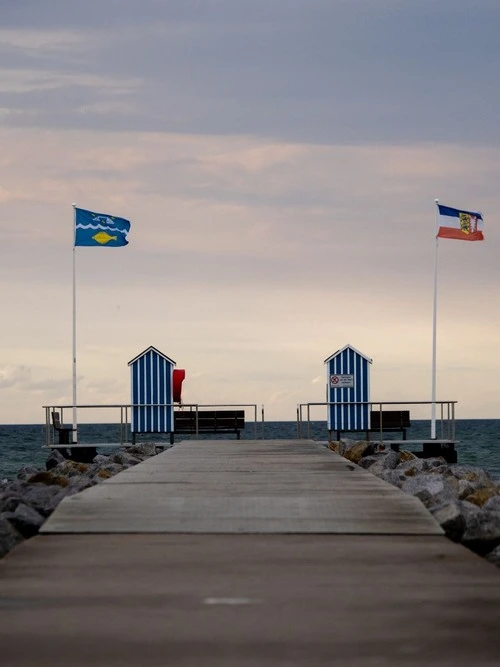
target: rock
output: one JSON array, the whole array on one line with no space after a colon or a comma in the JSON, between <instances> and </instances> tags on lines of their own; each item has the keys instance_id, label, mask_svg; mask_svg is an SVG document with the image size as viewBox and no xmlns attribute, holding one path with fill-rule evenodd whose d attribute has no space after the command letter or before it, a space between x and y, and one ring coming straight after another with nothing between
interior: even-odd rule
<instances>
[{"instance_id":1,"label":"rock","mask_svg":"<svg viewBox=\"0 0 500 667\"><path fill-rule=\"evenodd\" d=\"M404 473L399 470L399 468L391 469L383 468L378 476L385 481L399 488L401 488L405 481L408 479Z\"/></svg>"},{"instance_id":2,"label":"rock","mask_svg":"<svg viewBox=\"0 0 500 667\"><path fill-rule=\"evenodd\" d=\"M486 559L493 564L499 567L500 567L500 546L497 546L497 547L487 554L485 556Z\"/></svg>"},{"instance_id":3,"label":"rock","mask_svg":"<svg viewBox=\"0 0 500 667\"><path fill-rule=\"evenodd\" d=\"M12 549L23 540L22 536L12 525L8 520L0 517L0 558L7 554Z\"/></svg>"},{"instance_id":4,"label":"rock","mask_svg":"<svg viewBox=\"0 0 500 667\"><path fill-rule=\"evenodd\" d=\"M408 493L420 499L424 504L428 508L439 504L443 504L447 501L453 501L456 497L451 486L444 476L437 474L421 474L408 478L403 484L401 488L404 492Z\"/></svg>"},{"instance_id":5,"label":"rock","mask_svg":"<svg viewBox=\"0 0 500 667\"><path fill-rule=\"evenodd\" d=\"M22 501L22 497L14 491L6 491L0 498L0 513L7 512L13 512Z\"/></svg>"},{"instance_id":6,"label":"rock","mask_svg":"<svg viewBox=\"0 0 500 667\"><path fill-rule=\"evenodd\" d=\"M340 442L338 441L330 441L328 444L328 448L333 451L338 453L339 452Z\"/></svg>"},{"instance_id":7,"label":"rock","mask_svg":"<svg viewBox=\"0 0 500 667\"><path fill-rule=\"evenodd\" d=\"M108 462L109 462L109 457L101 454L97 454L92 463L94 465L102 464L100 465L102 465Z\"/></svg>"},{"instance_id":8,"label":"rock","mask_svg":"<svg viewBox=\"0 0 500 667\"><path fill-rule=\"evenodd\" d=\"M459 542L466 527L466 519L464 511L459 502L455 501L451 501L443 505L432 508L431 512L435 519L441 526L445 532L446 536L455 542Z\"/></svg>"},{"instance_id":9,"label":"rock","mask_svg":"<svg viewBox=\"0 0 500 667\"><path fill-rule=\"evenodd\" d=\"M22 466L18 472L17 475L17 479L25 480L34 475L40 472L40 469L33 466Z\"/></svg>"},{"instance_id":10,"label":"rock","mask_svg":"<svg viewBox=\"0 0 500 667\"><path fill-rule=\"evenodd\" d=\"M475 514L470 515L467 519L467 523L466 528L462 537L462 543L474 551L484 556L500 545L500 512L481 509Z\"/></svg>"},{"instance_id":11,"label":"rock","mask_svg":"<svg viewBox=\"0 0 500 667\"><path fill-rule=\"evenodd\" d=\"M490 499L498 496L498 487L484 487L476 490L472 493L465 497L465 500L478 506L481 507Z\"/></svg>"},{"instance_id":12,"label":"rock","mask_svg":"<svg viewBox=\"0 0 500 667\"><path fill-rule=\"evenodd\" d=\"M407 461L403 461L398 464L397 470L402 473L407 477L412 477L424 471L425 465L424 459L418 458L416 457Z\"/></svg>"},{"instance_id":13,"label":"rock","mask_svg":"<svg viewBox=\"0 0 500 667\"><path fill-rule=\"evenodd\" d=\"M400 453L400 461L401 463L411 461L418 460L417 456L411 452L407 450L401 450Z\"/></svg>"},{"instance_id":14,"label":"rock","mask_svg":"<svg viewBox=\"0 0 500 667\"><path fill-rule=\"evenodd\" d=\"M28 486L22 496L23 502L31 506L44 517L48 517L59 503L64 496L64 489L56 485L50 486L42 484L34 484Z\"/></svg>"},{"instance_id":15,"label":"rock","mask_svg":"<svg viewBox=\"0 0 500 667\"><path fill-rule=\"evenodd\" d=\"M475 484L475 488L490 487L495 485L493 478L484 470L476 466L462 465L456 465L456 464L449 467L455 477L460 480L466 480Z\"/></svg>"},{"instance_id":16,"label":"rock","mask_svg":"<svg viewBox=\"0 0 500 667\"><path fill-rule=\"evenodd\" d=\"M141 459L128 452L119 451L110 457L112 462L120 464L129 467L137 464L141 462Z\"/></svg>"},{"instance_id":17,"label":"rock","mask_svg":"<svg viewBox=\"0 0 500 667\"><path fill-rule=\"evenodd\" d=\"M54 468L58 465L66 461L65 456L61 452L56 449L52 449L51 452L46 461L46 470L48 471Z\"/></svg>"},{"instance_id":18,"label":"rock","mask_svg":"<svg viewBox=\"0 0 500 667\"><path fill-rule=\"evenodd\" d=\"M458 494L460 499L464 499L475 491L476 487L475 483L474 483L469 480L463 479L458 479Z\"/></svg>"},{"instance_id":19,"label":"rock","mask_svg":"<svg viewBox=\"0 0 500 667\"><path fill-rule=\"evenodd\" d=\"M442 457L430 457L421 459L423 467L421 468L425 471L429 471L438 468L440 468L448 470L449 466L446 464L446 460Z\"/></svg>"},{"instance_id":20,"label":"rock","mask_svg":"<svg viewBox=\"0 0 500 667\"><path fill-rule=\"evenodd\" d=\"M140 459L148 458L156 455L156 445L153 443L141 443L143 444L138 444L127 447L125 449L126 452Z\"/></svg>"},{"instance_id":21,"label":"rock","mask_svg":"<svg viewBox=\"0 0 500 667\"><path fill-rule=\"evenodd\" d=\"M27 482L31 484L36 484L57 485L63 487L67 486L69 482L65 476L59 475L55 475L54 473L47 471L43 472L39 472L27 479Z\"/></svg>"},{"instance_id":22,"label":"rock","mask_svg":"<svg viewBox=\"0 0 500 667\"><path fill-rule=\"evenodd\" d=\"M13 526L24 538L28 538L38 533L39 530L44 521L44 518L41 514L31 507L21 502L16 508L14 512L7 512L2 514L2 519L7 519Z\"/></svg>"},{"instance_id":23,"label":"rock","mask_svg":"<svg viewBox=\"0 0 500 667\"><path fill-rule=\"evenodd\" d=\"M500 511L500 495L495 495L490 498L484 503L483 508L484 509L495 511Z\"/></svg>"},{"instance_id":24,"label":"rock","mask_svg":"<svg viewBox=\"0 0 500 667\"><path fill-rule=\"evenodd\" d=\"M396 451L390 450L383 460L383 464L385 468L393 470L400 464L401 453Z\"/></svg>"},{"instance_id":25,"label":"rock","mask_svg":"<svg viewBox=\"0 0 500 667\"><path fill-rule=\"evenodd\" d=\"M358 464L362 468L366 469L370 468L373 464L379 463L381 459L381 455L373 454L375 455L364 456L366 457L361 458Z\"/></svg>"},{"instance_id":26,"label":"rock","mask_svg":"<svg viewBox=\"0 0 500 667\"><path fill-rule=\"evenodd\" d=\"M350 447L346 447L342 455L347 459L352 462L357 464L364 456L372 455L375 450L375 445L367 441L361 441L353 443Z\"/></svg>"}]
</instances>

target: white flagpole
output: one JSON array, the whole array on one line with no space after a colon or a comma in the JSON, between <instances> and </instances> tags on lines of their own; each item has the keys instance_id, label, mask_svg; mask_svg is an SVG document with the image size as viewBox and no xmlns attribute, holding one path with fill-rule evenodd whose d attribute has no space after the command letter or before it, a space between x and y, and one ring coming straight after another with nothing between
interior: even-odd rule
<instances>
[{"instance_id":1,"label":"white flagpole","mask_svg":"<svg viewBox=\"0 0 500 667\"><path fill-rule=\"evenodd\" d=\"M438 231L439 227L438 204L439 200L435 198L436 210L436 233L434 273L434 290L433 313L433 327L432 350L432 383L431 398L432 402L431 421L431 439L436 439L436 362L437 320L437 293L438 271Z\"/></svg>"},{"instance_id":2,"label":"white flagpole","mask_svg":"<svg viewBox=\"0 0 500 667\"><path fill-rule=\"evenodd\" d=\"M73 386L73 397L72 401L73 405L73 443L77 443L78 439L77 432L77 380L76 357L76 249L75 245L76 237L76 204L73 204L74 212L74 232L73 255L73 323L72 332L73 344L72 348L73 354L72 372Z\"/></svg>"}]
</instances>

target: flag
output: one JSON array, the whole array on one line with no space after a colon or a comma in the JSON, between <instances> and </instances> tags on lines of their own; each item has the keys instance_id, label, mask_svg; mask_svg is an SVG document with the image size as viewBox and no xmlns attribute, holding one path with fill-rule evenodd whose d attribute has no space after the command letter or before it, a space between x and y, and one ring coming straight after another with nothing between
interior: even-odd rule
<instances>
[{"instance_id":1,"label":"flag","mask_svg":"<svg viewBox=\"0 0 500 667\"><path fill-rule=\"evenodd\" d=\"M96 213L75 207L75 246L96 246L119 247L124 246L128 244L127 235L130 229L131 223L127 220L122 218L100 213Z\"/></svg>"},{"instance_id":2,"label":"flag","mask_svg":"<svg viewBox=\"0 0 500 667\"><path fill-rule=\"evenodd\" d=\"M483 231L483 218L481 213L466 211L448 207L438 204L439 216L439 228L437 237L442 238L470 241L479 241L484 240Z\"/></svg>"}]
</instances>

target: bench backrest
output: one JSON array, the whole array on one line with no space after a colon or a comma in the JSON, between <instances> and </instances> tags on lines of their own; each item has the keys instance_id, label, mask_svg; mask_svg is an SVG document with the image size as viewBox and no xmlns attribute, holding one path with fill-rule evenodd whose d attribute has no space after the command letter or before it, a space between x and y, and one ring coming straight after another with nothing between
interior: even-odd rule
<instances>
[{"instance_id":1,"label":"bench backrest","mask_svg":"<svg viewBox=\"0 0 500 667\"><path fill-rule=\"evenodd\" d=\"M397 428L405 428L411 426L410 417L410 410L390 411L383 410L382 413L378 410L374 410L370 412L370 421L371 429L380 429L381 423L381 414L382 416L382 429Z\"/></svg>"},{"instance_id":2,"label":"bench backrest","mask_svg":"<svg viewBox=\"0 0 500 667\"><path fill-rule=\"evenodd\" d=\"M61 428L62 425L60 419L60 413L55 411L54 410L51 414L52 422L53 426L56 430Z\"/></svg>"},{"instance_id":3,"label":"bench backrest","mask_svg":"<svg viewBox=\"0 0 500 667\"><path fill-rule=\"evenodd\" d=\"M243 429L245 424L245 414L244 410L213 410L207 411L203 410L199 410L197 414L195 410L188 410L184 411L174 411L174 429L187 428L196 429L196 416L198 413L198 426L199 430L217 429Z\"/></svg>"}]
</instances>

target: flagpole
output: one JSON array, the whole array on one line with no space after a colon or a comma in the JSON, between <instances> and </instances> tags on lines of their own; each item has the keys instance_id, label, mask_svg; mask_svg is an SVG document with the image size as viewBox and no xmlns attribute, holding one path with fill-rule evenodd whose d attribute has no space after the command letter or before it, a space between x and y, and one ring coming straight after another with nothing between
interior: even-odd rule
<instances>
[{"instance_id":1,"label":"flagpole","mask_svg":"<svg viewBox=\"0 0 500 667\"><path fill-rule=\"evenodd\" d=\"M73 410L73 443L76 444L78 440L77 431L77 380L76 357L76 249L75 245L76 239L76 203L72 204L74 211L74 232L73 255L73 302L72 325L72 351L73 355L72 370L72 382L73 396L72 400Z\"/></svg>"},{"instance_id":2,"label":"flagpole","mask_svg":"<svg viewBox=\"0 0 500 667\"><path fill-rule=\"evenodd\" d=\"M432 383L431 398L432 402L431 419L431 439L436 439L436 375L437 323L437 295L438 273L438 234L439 228L438 205L439 199L435 199L436 209L435 217L436 227L435 252L434 271L434 289L433 312L433 327L432 350Z\"/></svg>"}]
</instances>

